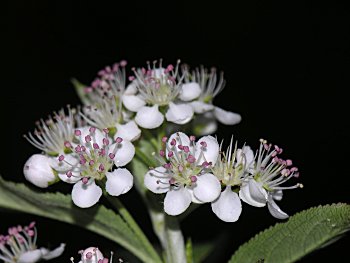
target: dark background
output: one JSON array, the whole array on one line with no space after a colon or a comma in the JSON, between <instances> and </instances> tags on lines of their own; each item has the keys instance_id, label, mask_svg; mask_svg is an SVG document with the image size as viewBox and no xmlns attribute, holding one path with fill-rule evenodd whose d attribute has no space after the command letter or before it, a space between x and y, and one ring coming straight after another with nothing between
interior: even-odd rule
<instances>
[{"instance_id":1,"label":"dark background","mask_svg":"<svg viewBox=\"0 0 350 263\"><path fill-rule=\"evenodd\" d=\"M350 202L349 187L349 143L348 90L350 82L349 66L350 58L350 7L334 0L324 4L317 1L285 4L261 1L215 1L210 3L182 1L147 2L117 1L114 5L100 1L93 3L65 3L57 1L11 1L5 8L5 33L1 41L6 45L3 63L6 68L1 96L2 146L1 173L6 179L23 182L22 167L27 158L38 151L22 138L23 134L34 128L34 122L67 104L77 105L79 101L70 82L72 76L85 83L90 83L99 69L122 59L128 59L129 65L144 66L146 61L163 58L166 63L174 63L179 58L193 66L203 65L225 71L227 86L214 102L218 105L242 114L243 120L238 126L230 127L219 126L218 137L228 140L233 133L240 142L246 142L254 148L258 147L258 139L262 137L284 148L286 156L294 160L301 172L300 181L306 186L301 190L285 191L284 199L280 204L282 209L291 214L316 205L337 202ZM226 224L215 218L208 205L203 206L184 222L185 233L192 236L195 242L206 237L211 239L221 228L232 236L226 244L228 248L219 256L220 260L212 260L208 262L225 262L236 248L255 234L276 222L265 209L254 208L244 204L242 214L238 223ZM68 262L69 256L76 256L77 251L87 246L97 245L104 251L114 250L118 253L120 249L107 240L78 228L37 217L0 212L0 229L3 233L11 224L25 223L34 218L39 224L39 244L53 246L64 240L67 244L67 250L61 260ZM349 235L340 241L305 258L303 262L318 262L324 258L348 258ZM143 216L145 211L139 209L137 196L133 192L122 198L136 216L142 217L144 227L149 223Z\"/></svg>"}]
</instances>

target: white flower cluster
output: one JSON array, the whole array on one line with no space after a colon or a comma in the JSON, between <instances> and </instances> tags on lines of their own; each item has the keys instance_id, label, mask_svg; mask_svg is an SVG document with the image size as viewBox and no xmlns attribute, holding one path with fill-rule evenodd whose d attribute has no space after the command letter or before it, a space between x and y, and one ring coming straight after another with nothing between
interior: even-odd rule
<instances>
[{"instance_id":1,"label":"white flower cluster","mask_svg":"<svg viewBox=\"0 0 350 263\"><path fill-rule=\"evenodd\" d=\"M113 263L113 252L111 252L111 255L109 259L105 257L97 247L90 247L83 250L79 251L80 256L81 254L81 260L77 263ZM118 262L120 263L125 262L120 258L119 257ZM71 256L70 261L73 263L74 263L74 258L72 257Z\"/></svg>"},{"instance_id":2,"label":"white flower cluster","mask_svg":"<svg viewBox=\"0 0 350 263\"><path fill-rule=\"evenodd\" d=\"M192 120L199 122L199 133L213 133L213 124L208 121L217 119L226 124L232 125L240 122L241 118L239 114L225 111L212 105L213 98L224 88L224 81L222 77L217 82L217 74L213 71L209 73L203 69L190 72L188 68L177 63L176 67L169 65L164 69L161 62L154 62L152 67L149 62L147 68L132 68L133 75L126 78L126 61L122 61L98 72L98 76L89 87L85 87L80 94L84 106L80 110L70 108L56 112L45 121L41 119L37 124L37 129L32 133L25 135L28 141L43 152L30 157L24 166L24 174L26 179L38 187L45 188L60 180L73 184L72 199L75 204L82 208L90 207L97 203L103 193L101 186L112 196L118 196L129 191L133 184L133 176L125 167L134 157L135 149L132 142L140 138L142 129L153 129L161 126L164 121L179 125L187 124Z\"/></svg>"},{"instance_id":3,"label":"white flower cluster","mask_svg":"<svg viewBox=\"0 0 350 263\"><path fill-rule=\"evenodd\" d=\"M55 249L51 251L46 248L37 248L36 242L37 238L37 232L34 221L27 226L17 226L9 228L7 235L0 235L0 260L7 263L33 263L38 262L42 260L49 260L60 256L63 252L66 244L62 244Z\"/></svg>"},{"instance_id":4,"label":"white flower cluster","mask_svg":"<svg viewBox=\"0 0 350 263\"><path fill-rule=\"evenodd\" d=\"M267 204L270 212L275 218L284 219L288 217L277 205L274 200L282 200L282 190L302 187L302 184L286 187L280 185L294 177L299 177L298 169L292 166L292 160L284 160L278 157L282 153L282 149L275 145L268 144L265 140L261 140L260 148L255 155L249 146L245 146L241 149L234 147L232 139L226 152L222 152L217 140L211 136L205 136L196 141L194 136L188 137L185 133L177 132L167 138L163 138L163 148L157 157L161 165L148 171L144 179L145 186L151 191L158 194L166 193L164 200L164 210L167 214L175 216L183 213L192 203L211 203L212 211L222 220L226 222L234 222L238 220L242 210L241 200L253 206L262 207Z\"/></svg>"}]
</instances>

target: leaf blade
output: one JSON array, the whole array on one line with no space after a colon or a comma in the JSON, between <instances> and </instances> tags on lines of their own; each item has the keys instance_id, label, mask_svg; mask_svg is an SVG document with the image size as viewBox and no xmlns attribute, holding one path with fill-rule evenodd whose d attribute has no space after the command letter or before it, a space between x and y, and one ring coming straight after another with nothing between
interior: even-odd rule
<instances>
[{"instance_id":1,"label":"leaf blade","mask_svg":"<svg viewBox=\"0 0 350 263\"><path fill-rule=\"evenodd\" d=\"M234 254L228 263L241 262L258 262L262 260L265 262L294 262L313 251L324 246L350 229L350 204L336 204L316 207L303 211L293 216L286 223L279 223L274 226L269 228L258 234L246 243L241 246Z\"/></svg>"}]
</instances>

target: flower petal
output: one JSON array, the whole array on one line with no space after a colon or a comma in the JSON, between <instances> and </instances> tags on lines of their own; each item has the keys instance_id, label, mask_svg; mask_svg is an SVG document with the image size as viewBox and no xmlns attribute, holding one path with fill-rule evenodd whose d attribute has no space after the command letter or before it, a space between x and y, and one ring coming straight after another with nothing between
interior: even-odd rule
<instances>
[{"instance_id":1,"label":"flower petal","mask_svg":"<svg viewBox=\"0 0 350 263\"><path fill-rule=\"evenodd\" d=\"M221 186L220 182L213 174L207 173L197 176L197 179L196 184L193 188L193 193L195 197L199 200L203 202L211 202L218 198L220 194L221 190Z\"/></svg>"},{"instance_id":2,"label":"flower petal","mask_svg":"<svg viewBox=\"0 0 350 263\"><path fill-rule=\"evenodd\" d=\"M160 166L148 171L145 175L144 179L144 183L147 189L148 189L154 193L160 194L161 193L165 193L169 191L170 187L169 181L171 177L167 174L166 175L166 170L164 167Z\"/></svg>"},{"instance_id":3,"label":"flower petal","mask_svg":"<svg viewBox=\"0 0 350 263\"><path fill-rule=\"evenodd\" d=\"M110 195L114 196L118 196L127 192L132 188L133 184L133 177L131 173L127 169L123 168L119 168L111 172L107 172L106 175L107 179L106 184L106 190Z\"/></svg>"},{"instance_id":4,"label":"flower petal","mask_svg":"<svg viewBox=\"0 0 350 263\"><path fill-rule=\"evenodd\" d=\"M175 216L180 214L184 212L189 206L191 203L191 195L188 190L183 187L179 187L177 188L173 188L169 191L168 191L164 200L164 211L169 215Z\"/></svg>"},{"instance_id":5,"label":"flower petal","mask_svg":"<svg viewBox=\"0 0 350 263\"><path fill-rule=\"evenodd\" d=\"M63 243L61 243L60 246L55 249L51 251L46 248L40 248L41 253L44 260L49 260L58 257L63 253L65 248L65 244Z\"/></svg>"},{"instance_id":6,"label":"flower petal","mask_svg":"<svg viewBox=\"0 0 350 263\"><path fill-rule=\"evenodd\" d=\"M257 207L263 207L266 205L266 201L264 202L259 202L253 199L250 192L249 187L249 183L244 182L241 187L239 192L239 196L242 200L250 205ZM252 178L251 180L253 180Z\"/></svg>"},{"instance_id":7,"label":"flower petal","mask_svg":"<svg viewBox=\"0 0 350 263\"><path fill-rule=\"evenodd\" d=\"M27 251L21 254L18 260L18 263L33 263L38 262L41 258L42 255L40 249L34 249L36 250Z\"/></svg>"},{"instance_id":8,"label":"flower petal","mask_svg":"<svg viewBox=\"0 0 350 263\"><path fill-rule=\"evenodd\" d=\"M34 154L27 160L24 166L23 171L24 175L26 179L27 180L36 186L41 188L45 188L56 181L56 177L53 172L52 168L50 166L50 158L45 155L41 154Z\"/></svg>"},{"instance_id":9,"label":"flower petal","mask_svg":"<svg viewBox=\"0 0 350 263\"><path fill-rule=\"evenodd\" d=\"M273 199L272 195L269 195L268 200L268 209L272 216L278 219L285 219L289 217L288 214L287 214L280 209L278 205L277 205Z\"/></svg>"},{"instance_id":10,"label":"flower petal","mask_svg":"<svg viewBox=\"0 0 350 263\"><path fill-rule=\"evenodd\" d=\"M241 148L243 149L238 149L236 155L237 161L236 166L237 166L242 163L245 165L246 169L250 170L248 171L253 171L254 169L254 153L249 146L245 146Z\"/></svg>"},{"instance_id":11,"label":"flower petal","mask_svg":"<svg viewBox=\"0 0 350 263\"><path fill-rule=\"evenodd\" d=\"M65 161L61 162L59 161L57 157L54 157L50 158L50 163L52 168L58 172L58 177L63 181L67 183L75 183L81 179L80 172L80 166L79 160L76 155L70 154L63 154L64 158ZM65 174L69 171L73 172L72 173L72 176L69 177ZM67 161L70 165L66 164Z\"/></svg>"},{"instance_id":12,"label":"flower petal","mask_svg":"<svg viewBox=\"0 0 350 263\"><path fill-rule=\"evenodd\" d=\"M90 247L86 249L85 249L82 254L83 263L98 263L99 261L104 259L104 257L103 255L98 248L94 247ZM88 260L87 258L87 254L91 252L92 258Z\"/></svg>"},{"instance_id":13,"label":"flower petal","mask_svg":"<svg viewBox=\"0 0 350 263\"><path fill-rule=\"evenodd\" d=\"M179 98L183 101L190 101L199 97L202 91L200 86L198 83L194 82L190 82L188 83L184 83L181 88L181 92L179 96Z\"/></svg>"},{"instance_id":14,"label":"flower petal","mask_svg":"<svg viewBox=\"0 0 350 263\"><path fill-rule=\"evenodd\" d=\"M283 196L283 191L281 190L277 190L273 192L272 195L273 199L278 201L282 200Z\"/></svg>"},{"instance_id":15,"label":"flower petal","mask_svg":"<svg viewBox=\"0 0 350 263\"><path fill-rule=\"evenodd\" d=\"M214 108L214 113L218 121L219 121L223 124L228 125L233 125L238 124L241 120L241 115L237 113L227 111L217 107Z\"/></svg>"},{"instance_id":16,"label":"flower petal","mask_svg":"<svg viewBox=\"0 0 350 263\"><path fill-rule=\"evenodd\" d=\"M87 184L83 184L83 183L80 179L80 181L76 183L73 187L72 194L72 199L75 205L82 208L87 208L92 206L97 203L100 198L102 194L102 191L100 187L96 185L95 181L94 180L90 180Z\"/></svg>"},{"instance_id":17,"label":"flower petal","mask_svg":"<svg viewBox=\"0 0 350 263\"><path fill-rule=\"evenodd\" d=\"M138 125L144 128L149 129L153 129L158 127L162 124L164 120L164 116L163 115L158 109L158 105L155 105L150 107L148 106L144 106L139 109L135 117L135 120Z\"/></svg>"},{"instance_id":18,"label":"flower petal","mask_svg":"<svg viewBox=\"0 0 350 263\"><path fill-rule=\"evenodd\" d=\"M129 110L133 112L136 112L144 106L146 105L146 102L139 96L134 95L130 95L124 94L122 97L122 101L124 106Z\"/></svg>"},{"instance_id":19,"label":"flower petal","mask_svg":"<svg viewBox=\"0 0 350 263\"><path fill-rule=\"evenodd\" d=\"M214 109L214 106L211 104L205 103L201 101L194 101L190 102L190 104L193 109L195 113L200 114L210 111Z\"/></svg>"},{"instance_id":20,"label":"flower petal","mask_svg":"<svg viewBox=\"0 0 350 263\"><path fill-rule=\"evenodd\" d=\"M216 162L219 155L219 145L217 141L217 139L212 136L208 135L208 136L201 137L196 144L196 148L195 157L199 163L200 164L204 162L204 161L211 162L212 162L213 167L214 166ZM202 143L206 143L206 147L202 146L201 142Z\"/></svg>"},{"instance_id":21,"label":"flower petal","mask_svg":"<svg viewBox=\"0 0 350 263\"><path fill-rule=\"evenodd\" d=\"M133 158L135 154L135 148L133 144L129 141L128 140L124 140L120 143L115 143L111 145L110 145L108 153L115 153L115 156L113 160L116 166L119 167L124 166L130 162Z\"/></svg>"},{"instance_id":22,"label":"flower petal","mask_svg":"<svg viewBox=\"0 0 350 263\"><path fill-rule=\"evenodd\" d=\"M267 202L268 195L266 190L263 188L261 183L257 182L253 179L251 181L250 179L248 183L249 187L249 191L252 198L256 201L260 203Z\"/></svg>"},{"instance_id":23,"label":"flower petal","mask_svg":"<svg viewBox=\"0 0 350 263\"><path fill-rule=\"evenodd\" d=\"M117 129L117 133L115 134L114 138L120 137L127 140L132 141L136 140L140 137L141 133L141 131L136 124L135 121L129 121L128 123L121 125L123 124L118 124L116 125Z\"/></svg>"},{"instance_id":24,"label":"flower petal","mask_svg":"<svg viewBox=\"0 0 350 263\"><path fill-rule=\"evenodd\" d=\"M226 222L233 222L237 221L242 211L242 207L240 199L237 193L236 193L232 191L230 186L227 186L225 190L221 193L218 199L217 199L211 204L212 210L220 219Z\"/></svg>"},{"instance_id":25,"label":"flower petal","mask_svg":"<svg viewBox=\"0 0 350 263\"><path fill-rule=\"evenodd\" d=\"M190 193L192 198L192 202L198 204L202 204L206 202L203 202L197 198L196 197L193 192L193 186L189 187L186 187L186 188Z\"/></svg>"},{"instance_id":26,"label":"flower petal","mask_svg":"<svg viewBox=\"0 0 350 263\"><path fill-rule=\"evenodd\" d=\"M189 122L192 118L194 113L192 108L190 105L184 104L175 104L171 102L169 104L169 108L165 115L167 120L167 121L172 122L178 124L185 124Z\"/></svg>"},{"instance_id":27,"label":"flower petal","mask_svg":"<svg viewBox=\"0 0 350 263\"><path fill-rule=\"evenodd\" d=\"M125 95L134 95L136 94L138 90L137 89L137 81L135 80L131 82L126 88L124 92Z\"/></svg>"},{"instance_id":28,"label":"flower petal","mask_svg":"<svg viewBox=\"0 0 350 263\"><path fill-rule=\"evenodd\" d=\"M175 132L169 137L167 141L166 154L166 158L169 159L168 156L168 148L172 150L175 150L175 148L177 152L180 152L183 151L178 148L178 145L187 146L189 146L191 152L192 150L191 143L189 138L185 133L181 132ZM174 138L176 141L176 145L171 145L171 143ZM174 158L178 159L176 155L174 155Z\"/></svg>"},{"instance_id":29,"label":"flower petal","mask_svg":"<svg viewBox=\"0 0 350 263\"><path fill-rule=\"evenodd\" d=\"M105 135L98 129L96 129L94 133L91 134L90 131L90 126L86 126L84 127L76 128L81 131L81 135L79 136L80 140L80 144L86 146L91 144L96 143L101 146L103 144L103 140L105 137ZM88 135L90 135L92 139L90 143L88 143L85 141L85 137Z\"/></svg>"}]
</instances>

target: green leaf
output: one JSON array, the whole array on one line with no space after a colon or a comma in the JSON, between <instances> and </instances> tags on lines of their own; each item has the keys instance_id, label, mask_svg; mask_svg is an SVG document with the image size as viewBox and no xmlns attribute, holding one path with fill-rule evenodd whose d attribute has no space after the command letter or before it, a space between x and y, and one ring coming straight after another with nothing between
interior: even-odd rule
<instances>
[{"instance_id":1,"label":"green leaf","mask_svg":"<svg viewBox=\"0 0 350 263\"><path fill-rule=\"evenodd\" d=\"M119 244L128 250L144 262L162 262L156 253L149 253L149 248L137 238L137 236L121 216L101 205L95 206L89 209L81 209L72 204L70 195L64 195L60 193L39 193L32 190L23 184L18 184L11 182L7 182L0 177L0 208L10 209L19 212L23 212L49 218L68 223L80 226L105 237Z\"/></svg>"},{"instance_id":2,"label":"green leaf","mask_svg":"<svg viewBox=\"0 0 350 263\"><path fill-rule=\"evenodd\" d=\"M87 94L84 90L87 85L85 85L76 79L74 78L72 78L71 81L75 89L78 96L84 105L90 105L91 103L90 97Z\"/></svg>"},{"instance_id":3,"label":"green leaf","mask_svg":"<svg viewBox=\"0 0 350 263\"><path fill-rule=\"evenodd\" d=\"M293 216L286 223L279 223L260 233L239 248L235 253L229 262L255 262L276 262L280 263L285 262L295 262L309 253L315 250L331 243L336 240L343 234L350 229L350 205L341 203L332 205L320 206L303 211Z\"/></svg>"}]
</instances>

